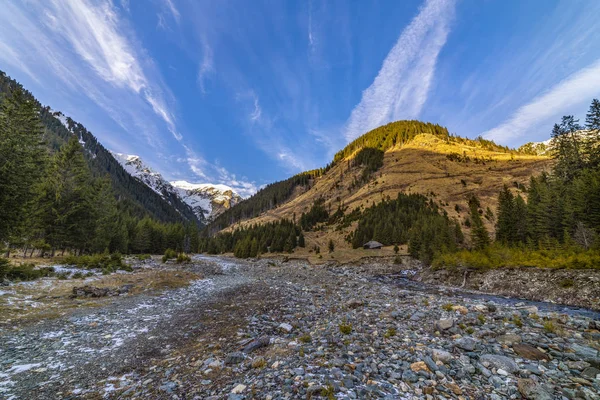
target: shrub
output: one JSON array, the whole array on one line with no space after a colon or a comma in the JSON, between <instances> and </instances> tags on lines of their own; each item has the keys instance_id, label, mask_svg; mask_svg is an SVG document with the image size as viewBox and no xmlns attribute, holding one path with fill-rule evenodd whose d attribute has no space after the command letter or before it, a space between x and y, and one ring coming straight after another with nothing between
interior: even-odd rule
<instances>
[{"instance_id":1,"label":"shrub","mask_svg":"<svg viewBox=\"0 0 600 400\"><path fill-rule=\"evenodd\" d=\"M183 253L179 253L177 256L176 261L178 263L187 263L191 261L191 258L187 255Z\"/></svg>"},{"instance_id":2,"label":"shrub","mask_svg":"<svg viewBox=\"0 0 600 400\"><path fill-rule=\"evenodd\" d=\"M451 303L447 303L442 306L443 310L450 312L453 310L453 304Z\"/></svg>"},{"instance_id":3,"label":"shrub","mask_svg":"<svg viewBox=\"0 0 600 400\"><path fill-rule=\"evenodd\" d=\"M299 341L303 343L308 343L312 342L312 338L310 334L304 334L298 338Z\"/></svg>"},{"instance_id":4,"label":"shrub","mask_svg":"<svg viewBox=\"0 0 600 400\"><path fill-rule=\"evenodd\" d=\"M177 253L175 250L171 249L167 249L164 254L162 258L162 262L164 263L169 260L172 259L176 259L177 257Z\"/></svg>"},{"instance_id":5,"label":"shrub","mask_svg":"<svg viewBox=\"0 0 600 400\"><path fill-rule=\"evenodd\" d=\"M517 314L516 313L513 317L513 322L517 327L522 328L523 324L523 323L519 315Z\"/></svg>"},{"instance_id":6,"label":"shrub","mask_svg":"<svg viewBox=\"0 0 600 400\"><path fill-rule=\"evenodd\" d=\"M151 259L151 255L149 254L141 254L134 256L140 261L145 261Z\"/></svg>"},{"instance_id":7,"label":"shrub","mask_svg":"<svg viewBox=\"0 0 600 400\"><path fill-rule=\"evenodd\" d=\"M0 282L2 282L5 278L8 271L10 267L10 265L9 261L5 258L0 258Z\"/></svg>"},{"instance_id":8,"label":"shrub","mask_svg":"<svg viewBox=\"0 0 600 400\"><path fill-rule=\"evenodd\" d=\"M132 268L124 262L121 253L113 253L111 254L98 254L78 256L69 256L64 259L65 264L74 266L78 268L89 269L95 269L106 270L110 273L119 270L132 271Z\"/></svg>"},{"instance_id":9,"label":"shrub","mask_svg":"<svg viewBox=\"0 0 600 400\"><path fill-rule=\"evenodd\" d=\"M574 280L569 278L567 278L560 281L559 284L562 288L570 288L574 286Z\"/></svg>"},{"instance_id":10,"label":"shrub","mask_svg":"<svg viewBox=\"0 0 600 400\"><path fill-rule=\"evenodd\" d=\"M477 318L478 320L481 324L485 324L486 320L485 316L483 314L479 314Z\"/></svg>"},{"instance_id":11,"label":"shrub","mask_svg":"<svg viewBox=\"0 0 600 400\"><path fill-rule=\"evenodd\" d=\"M384 337L386 338L390 338L396 335L397 333L395 328L390 328L385 332Z\"/></svg>"},{"instance_id":12,"label":"shrub","mask_svg":"<svg viewBox=\"0 0 600 400\"><path fill-rule=\"evenodd\" d=\"M553 321L550 320L545 322L544 323L543 327L546 332L551 333L555 333L557 330L557 328Z\"/></svg>"},{"instance_id":13,"label":"shrub","mask_svg":"<svg viewBox=\"0 0 600 400\"><path fill-rule=\"evenodd\" d=\"M24 264L16 266L10 267L7 269L5 277L9 280L14 281L29 281L37 279L44 277L52 276L54 273L54 269L51 267L45 267L36 269L33 264Z\"/></svg>"},{"instance_id":14,"label":"shrub","mask_svg":"<svg viewBox=\"0 0 600 400\"><path fill-rule=\"evenodd\" d=\"M339 329L341 333L345 335L349 335L352 331L352 325L347 323L343 323L339 325Z\"/></svg>"},{"instance_id":15,"label":"shrub","mask_svg":"<svg viewBox=\"0 0 600 400\"><path fill-rule=\"evenodd\" d=\"M395 256L394 259L394 264L398 264L398 265L403 263L402 257L400 256Z\"/></svg>"}]
</instances>

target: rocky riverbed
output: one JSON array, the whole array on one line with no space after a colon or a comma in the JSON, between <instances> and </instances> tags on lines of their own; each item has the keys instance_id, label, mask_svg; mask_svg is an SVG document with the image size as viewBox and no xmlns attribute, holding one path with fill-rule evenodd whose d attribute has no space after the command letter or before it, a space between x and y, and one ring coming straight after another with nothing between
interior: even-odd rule
<instances>
[{"instance_id":1,"label":"rocky riverbed","mask_svg":"<svg viewBox=\"0 0 600 400\"><path fill-rule=\"evenodd\" d=\"M96 399L100 398L149 399L379 399L598 399L600 388L600 322L596 313L557 309L540 303L521 302L492 297L478 297L458 291L430 291L390 278L381 278L381 270L349 266L313 266L301 261L260 260L246 263L227 259L196 258L197 263L210 264L212 273L184 288L169 290L153 295L129 295L114 297L110 304L74 310L71 315L20 326L2 327L0 334L0 397L11 399Z\"/></svg>"}]
</instances>

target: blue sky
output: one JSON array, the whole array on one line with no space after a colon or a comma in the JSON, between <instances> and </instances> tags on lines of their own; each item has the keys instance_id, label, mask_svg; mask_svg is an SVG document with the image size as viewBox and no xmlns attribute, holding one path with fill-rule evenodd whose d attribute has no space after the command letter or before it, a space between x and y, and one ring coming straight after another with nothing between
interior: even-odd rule
<instances>
[{"instance_id":1,"label":"blue sky","mask_svg":"<svg viewBox=\"0 0 600 400\"><path fill-rule=\"evenodd\" d=\"M169 179L183 179L193 182L225 183L247 196L265 184L303 170L324 166L348 141L377 126L395 120L413 118L440 123L459 135L473 137L481 135L511 146L548 138L553 123L566 113L583 117L592 98L600 96L600 0L521 0L316 1L86 0L7 0L0 6L0 68L25 85L44 103L86 125L110 150L138 155Z\"/></svg>"}]
</instances>

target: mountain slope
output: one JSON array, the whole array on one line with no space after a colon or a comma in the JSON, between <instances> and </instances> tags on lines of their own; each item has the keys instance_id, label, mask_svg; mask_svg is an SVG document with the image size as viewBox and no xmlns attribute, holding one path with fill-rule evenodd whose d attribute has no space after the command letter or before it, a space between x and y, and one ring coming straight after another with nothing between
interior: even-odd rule
<instances>
[{"instance_id":1,"label":"mountain slope","mask_svg":"<svg viewBox=\"0 0 600 400\"><path fill-rule=\"evenodd\" d=\"M305 186L298 187L295 193L284 203L253 218L234 223L228 229L287 218L298 220L303 212L307 212L317 199L322 198L325 206L333 214L341 205L347 214L357 208L366 208L388 196L394 199L399 192L424 194L432 198L441 205L451 218L458 218L467 237L469 228L464 224L468 215L467 198L470 194L475 194L480 198L483 211L489 207L494 214L496 209L498 190L505 184L515 189L527 183L530 176L549 169L552 162L549 157L522 153L482 140L471 140L440 134L418 133L405 141L392 144L383 153L383 165L363 184L357 185L363 175L364 167L353 165L353 159L360 147L347 151L321 176L314 179ZM330 238L335 241L337 247L351 247L343 239L356 225L352 225L341 229L326 226L324 230L306 233L307 250L315 245L325 249ZM494 219L485 220L488 230L493 233Z\"/></svg>"},{"instance_id":2,"label":"mountain slope","mask_svg":"<svg viewBox=\"0 0 600 400\"><path fill-rule=\"evenodd\" d=\"M85 156L93 176L109 176L112 186L121 208L127 210L135 216L142 217L147 214L160 221L167 222L198 221L190 207L177 197L169 198L162 197L142 182L130 175L104 146L98 141L96 137L81 124L46 106L42 106L32 94L23 88L24 93L40 108L40 117L45 130L44 138L51 152L55 152L75 134L83 146ZM4 72L0 71L0 95L6 95L18 87L23 87L19 83L7 76Z\"/></svg>"},{"instance_id":3,"label":"mountain slope","mask_svg":"<svg viewBox=\"0 0 600 400\"><path fill-rule=\"evenodd\" d=\"M160 196L170 202L174 199L190 207L199 221L204 224L212 220L217 216L242 200L240 196L231 188L225 185L213 184L195 184L184 181L180 181L168 182L160 173L155 171L149 166L138 156L111 152L114 157L131 176L143 183Z\"/></svg>"},{"instance_id":4,"label":"mountain slope","mask_svg":"<svg viewBox=\"0 0 600 400\"><path fill-rule=\"evenodd\" d=\"M236 205L242 200L241 196L234 191L231 187L220 184L195 184L184 181L174 181L170 183L175 189L179 195L187 204L191 206L195 213L200 219L200 215L208 221L212 221L218 216L227 210Z\"/></svg>"}]
</instances>

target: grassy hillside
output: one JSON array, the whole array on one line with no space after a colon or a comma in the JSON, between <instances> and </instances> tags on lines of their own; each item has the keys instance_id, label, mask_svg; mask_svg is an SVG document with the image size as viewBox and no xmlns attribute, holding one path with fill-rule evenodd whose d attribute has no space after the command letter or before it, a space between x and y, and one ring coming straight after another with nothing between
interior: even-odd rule
<instances>
[{"instance_id":1,"label":"grassy hillside","mask_svg":"<svg viewBox=\"0 0 600 400\"><path fill-rule=\"evenodd\" d=\"M346 214L357 208L366 208L386 197L395 198L398 192L425 194L439 203L451 218L455 218L461 223L466 238L470 229L463 224L468 215L467 198L472 192L480 198L483 210L490 208L495 214L498 191L505 183L516 190L528 182L530 176L551 168L552 161L548 157L522 153L482 140L470 140L441 134L421 133L404 142L398 142L385 150L382 166L364 184L356 185L363 175L364 167L353 162L356 151L346 151L347 156L340 158L321 176L314 179L288 201L253 218L238 222L230 226L227 230L258 223L270 222L285 218L299 220L301 214L308 211L317 199L323 198L325 207L333 214L340 205L345 208ZM316 245L325 250L330 239L336 243L336 249L333 254L344 252L352 247L343 238L356 227L355 223L338 231L333 227L324 227L320 230L306 233L307 248L296 253L307 252ZM494 215L484 221L490 233L494 231Z\"/></svg>"}]
</instances>

